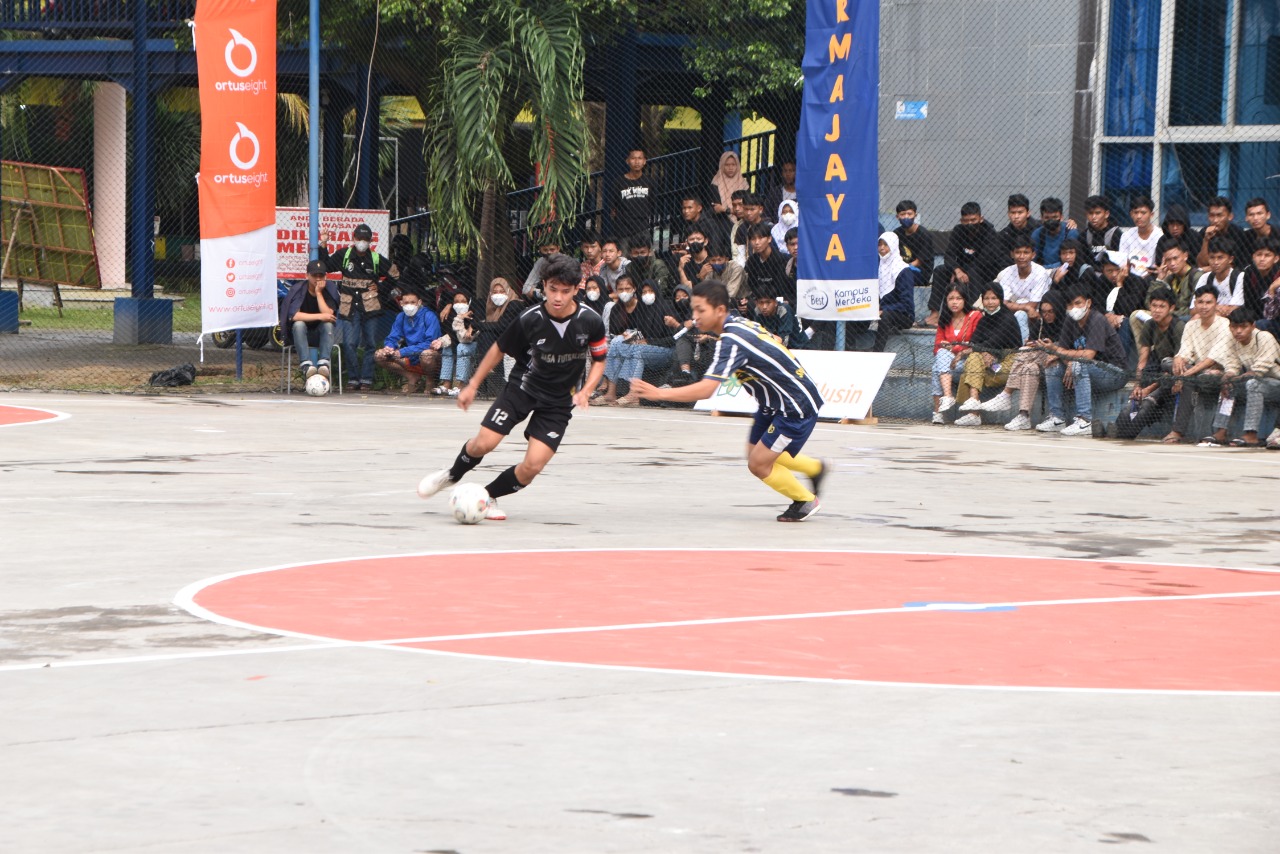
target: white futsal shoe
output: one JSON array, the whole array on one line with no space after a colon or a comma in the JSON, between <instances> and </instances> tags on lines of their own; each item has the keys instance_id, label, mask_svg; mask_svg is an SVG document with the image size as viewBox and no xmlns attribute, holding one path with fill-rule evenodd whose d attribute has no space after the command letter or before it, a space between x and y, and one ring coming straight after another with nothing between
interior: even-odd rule
<instances>
[{"instance_id":1,"label":"white futsal shoe","mask_svg":"<svg viewBox=\"0 0 1280 854\"><path fill-rule=\"evenodd\" d=\"M420 482L417 488L417 493L420 498L427 499L456 482L451 478L449 469L443 469L436 472L426 475Z\"/></svg>"},{"instance_id":2,"label":"white futsal shoe","mask_svg":"<svg viewBox=\"0 0 1280 854\"><path fill-rule=\"evenodd\" d=\"M505 512L498 507L496 499L489 499L484 519L488 521L503 521L507 520L507 516Z\"/></svg>"}]
</instances>

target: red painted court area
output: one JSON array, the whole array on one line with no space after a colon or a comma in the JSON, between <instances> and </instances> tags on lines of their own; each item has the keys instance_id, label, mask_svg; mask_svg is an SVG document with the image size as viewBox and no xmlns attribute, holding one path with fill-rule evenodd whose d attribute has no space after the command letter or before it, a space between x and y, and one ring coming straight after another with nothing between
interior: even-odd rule
<instances>
[{"instance_id":1,"label":"red painted court area","mask_svg":"<svg viewBox=\"0 0 1280 854\"><path fill-rule=\"evenodd\" d=\"M554 662L777 677L971 686L1203 691L1280 691L1280 574L1244 570L1028 558L831 552L698 551L573 551L403 556L322 563L237 575L190 588L178 601L214 619L274 631L356 642L382 643L442 652Z\"/></svg>"},{"instance_id":2,"label":"red painted court area","mask_svg":"<svg viewBox=\"0 0 1280 854\"><path fill-rule=\"evenodd\" d=\"M13 426L44 421L57 420L65 416L59 413L40 409L0 405L0 427Z\"/></svg>"}]
</instances>

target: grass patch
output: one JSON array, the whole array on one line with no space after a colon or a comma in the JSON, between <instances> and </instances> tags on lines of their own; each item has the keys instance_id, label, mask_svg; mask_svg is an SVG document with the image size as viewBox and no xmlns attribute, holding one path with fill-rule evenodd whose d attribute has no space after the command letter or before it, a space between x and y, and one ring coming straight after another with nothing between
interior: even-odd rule
<instances>
[{"instance_id":1,"label":"grass patch","mask_svg":"<svg viewBox=\"0 0 1280 854\"><path fill-rule=\"evenodd\" d=\"M21 319L30 321L32 330L57 330L66 331L89 330L109 331L114 328L114 303L104 302L100 306L66 305L63 310L63 316L59 317L57 307L42 307L27 306L21 313ZM188 296L180 302L174 301L173 322L175 332L199 334L201 327L201 305L199 297Z\"/></svg>"}]
</instances>

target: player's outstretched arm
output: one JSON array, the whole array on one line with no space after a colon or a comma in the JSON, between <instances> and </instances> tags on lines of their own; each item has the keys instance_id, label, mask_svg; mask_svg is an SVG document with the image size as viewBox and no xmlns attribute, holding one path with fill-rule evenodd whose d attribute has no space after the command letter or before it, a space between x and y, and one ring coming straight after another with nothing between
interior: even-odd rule
<instances>
[{"instance_id":1,"label":"player's outstretched arm","mask_svg":"<svg viewBox=\"0 0 1280 854\"><path fill-rule=\"evenodd\" d=\"M711 397L720 385L720 381L713 379L704 379L696 383L677 388L660 388L642 380L635 380L630 383L631 392L643 399L674 402L692 402Z\"/></svg>"},{"instance_id":2,"label":"player's outstretched arm","mask_svg":"<svg viewBox=\"0 0 1280 854\"><path fill-rule=\"evenodd\" d=\"M459 408L466 411L474 399L479 387L496 366L501 362L504 354L495 343L489 349L481 361L471 379L459 394L457 400Z\"/></svg>"},{"instance_id":3,"label":"player's outstretched arm","mask_svg":"<svg viewBox=\"0 0 1280 854\"><path fill-rule=\"evenodd\" d=\"M589 408L591 395L599 384L604 372L605 360L593 361L587 378L580 389L573 395L573 402L576 407L584 410Z\"/></svg>"}]
</instances>

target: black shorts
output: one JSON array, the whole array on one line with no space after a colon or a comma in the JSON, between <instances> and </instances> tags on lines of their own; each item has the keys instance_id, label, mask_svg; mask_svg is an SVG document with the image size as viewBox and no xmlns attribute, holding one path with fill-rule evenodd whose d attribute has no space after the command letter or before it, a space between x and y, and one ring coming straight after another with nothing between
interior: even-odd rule
<instances>
[{"instance_id":1,"label":"black shorts","mask_svg":"<svg viewBox=\"0 0 1280 854\"><path fill-rule=\"evenodd\" d=\"M509 383L490 407L482 422L482 426L502 435L509 435L513 428L528 418L529 422L524 434L526 439L535 438L557 451L572 416L572 401L567 399L564 405L541 403L515 385Z\"/></svg>"}]
</instances>

